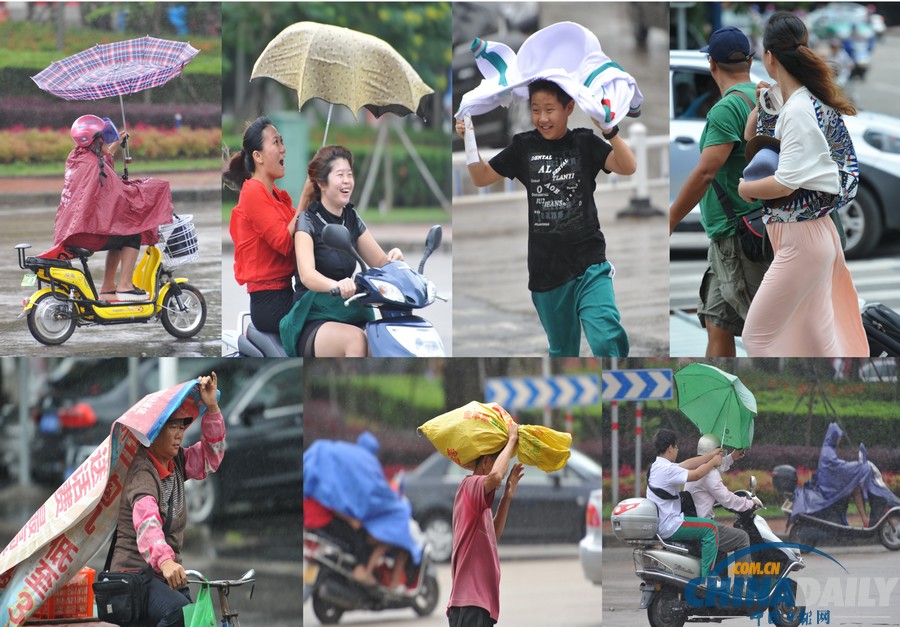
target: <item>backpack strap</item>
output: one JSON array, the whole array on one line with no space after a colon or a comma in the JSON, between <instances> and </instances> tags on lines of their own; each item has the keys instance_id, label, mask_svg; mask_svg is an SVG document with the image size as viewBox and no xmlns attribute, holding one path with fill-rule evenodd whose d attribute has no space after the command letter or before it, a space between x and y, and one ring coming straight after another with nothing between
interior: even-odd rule
<instances>
[{"instance_id":1,"label":"backpack strap","mask_svg":"<svg viewBox=\"0 0 900 627\"><path fill-rule=\"evenodd\" d=\"M647 485L648 489L661 499L668 500L673 500L681 498L677 495L674 495L664 490L655 487L650 485L650 471L652 467L653 463L651 463L647 470Z\"/></svg>"},{"instance_id":2,"label":"backpack strap","mask_svg":"<svg viewBox=\"0 0 900 627\"><path fill-rule=\"evenodd\" d=\"M734 211L730 200L724 188L720 185L718 181L714 178L712 182L712 186L721 205L726 215L731 222L736 222L737 216ZM723 99L733 94L738 96L746 102L749 106L751 111L756 106L750 97L738 89L733 89L725 93ZM732 154L738 147L740 142L735 142L732 148Z\"/></svg>"}]
</instances>

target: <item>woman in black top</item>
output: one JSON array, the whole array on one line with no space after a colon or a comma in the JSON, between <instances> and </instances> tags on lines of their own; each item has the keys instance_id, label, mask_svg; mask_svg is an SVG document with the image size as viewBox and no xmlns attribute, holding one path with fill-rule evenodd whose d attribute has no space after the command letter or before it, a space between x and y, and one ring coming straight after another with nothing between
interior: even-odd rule
<instances>
[{"instance_id":1,"label":"woman in black top","mask_svg":"<svg viewBox=\"0 0 900 627\"><path fill-rule=\"evenodd\" d=\"M343 224L348 230L357 251L369 266L378 267L390 262L404 259L401 252L397 247L385 253L368 230L349 200L354 188L351 152L342 146L324 146L318 150L308 167L308 178L301 197L300 207L305 207L298 217L294 241L300 284L295 298L300 299L309 291L327 293L338 287L343 300L356 294L355 282L350 278L356 268L356 260L351 254L326 247L322 240L322 232L326 224ZM364 357L369 354L366 338L361 326L328 320L315 320L304 323L297 349L298 355L312 357Z\"/></svg>"}]
</instances>

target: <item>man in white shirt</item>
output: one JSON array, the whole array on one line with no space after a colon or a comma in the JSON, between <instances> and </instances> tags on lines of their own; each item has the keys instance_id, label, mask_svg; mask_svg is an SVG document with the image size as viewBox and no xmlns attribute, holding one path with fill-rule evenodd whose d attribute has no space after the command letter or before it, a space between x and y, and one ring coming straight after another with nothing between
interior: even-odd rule
<instances>
[{"instance_id":1,"label":"man in white shirt","mask_svg":"<svg viewBox=\"0 0 900 627\"><path fill-rule=\"evenodd\" d=\"M721 477L720 471L727 471L735 461L744 457L743 450L736 450L724 457L720 467L713 470L703 477L685 484L685 489L691 493L698 517L714 519L713 508L717 502L731 511L742 512L752 508L755 504L762 505L756 497L752 500L735 494L728 490ZM718 549L724 552L733 552L749 546L749 537L746 531L716 523L719 539ZM708 434L701 437L698 442L697 453L701 456L720 449L720 440L714 435ZM739 561L748 561L748 556L743 556Z\"/></svg>"},{"instance_id":2,"label":"man in white shirt","mask_svg":"<svg viewBox=\"0 0 900 627\"><path fill-rule=\"evenodd\" d=\"M718 448L706 455L688 459L678 464L674 463L678 453L677 435L674 431L663 428L658 431L654 439L654 445L657 457L651 465L648 474L648 483L646 497L657 505L659 512L658 532L661 538L677 541L701 541L701 577L707 576L715 560L718 544L718 530L713 520L706 518L686 517L682 512L678 495L682 484L702 478L722 463L721 449Z\"/></svg>"}]
</instances>

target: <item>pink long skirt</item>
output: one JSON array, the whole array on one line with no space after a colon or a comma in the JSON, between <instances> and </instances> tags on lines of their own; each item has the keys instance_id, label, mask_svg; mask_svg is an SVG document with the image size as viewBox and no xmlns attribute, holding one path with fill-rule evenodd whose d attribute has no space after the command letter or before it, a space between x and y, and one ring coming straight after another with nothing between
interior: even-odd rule
<instances>
[{"instance_id":1,"label":"pink long skirt","mask_svg":"<svg viewBox=\"0 0 900 627\"><path fill-rule=\"evenodd\" d=\"M743 341L749 357L865 357L870 354L859 310L858 297L840 245L838 233L831 219L821 218L802 222L774 223L767 225L767 233L775 252L774 260L751 304L744 326Z\"/></svg>"}]
</instances>

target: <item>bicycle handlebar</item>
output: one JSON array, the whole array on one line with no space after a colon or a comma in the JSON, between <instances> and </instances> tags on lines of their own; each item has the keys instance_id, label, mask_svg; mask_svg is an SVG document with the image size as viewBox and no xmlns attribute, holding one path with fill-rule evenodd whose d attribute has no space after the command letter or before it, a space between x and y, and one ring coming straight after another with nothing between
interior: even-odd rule
<instances>
[{"instance_id":1,"label":"bicycle handlebar","mask_svg":"<svg viewBox=\"0 0 900 627\"><path fill-rule=\"evenodd\" d=\"M224 588L235 587L250 583L255 583L255 569L249 569L240 579L234 580L207 580L201 572L194 570L187 570L185 571L188 576L188 583L207 585L214 588ZM192 580L191 576L195 577Z\"/></svg>"}]
</instances>

